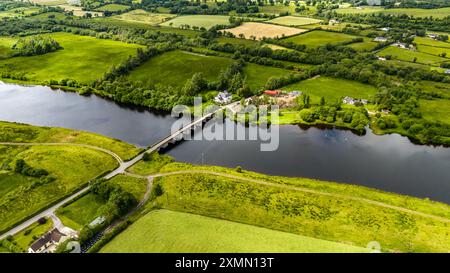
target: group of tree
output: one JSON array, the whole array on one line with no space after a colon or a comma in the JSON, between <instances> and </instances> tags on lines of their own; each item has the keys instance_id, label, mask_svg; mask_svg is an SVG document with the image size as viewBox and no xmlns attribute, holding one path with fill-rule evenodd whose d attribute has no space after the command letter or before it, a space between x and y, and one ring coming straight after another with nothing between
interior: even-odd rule
<instances>
[{"instance_id":1,"label":"group of tree","mask_svg":"<svg viewBox=\"0 0 450 273\"><path fill-rule=\"evenodd\" d=\"M11 47L15 50L14 55L19 56L29 56L40 55L55 51L62 48L59 43L50 37L42 36L38 35L38 36L27 37L21 38Z\"/></svg>"}]
</instances>

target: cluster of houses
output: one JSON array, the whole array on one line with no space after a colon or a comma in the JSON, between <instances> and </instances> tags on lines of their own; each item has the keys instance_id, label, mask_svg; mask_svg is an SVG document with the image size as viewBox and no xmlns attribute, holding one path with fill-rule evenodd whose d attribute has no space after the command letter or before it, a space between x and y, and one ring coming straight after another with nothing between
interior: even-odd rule
<instances>
[{"instance_id":1,"label":"cluster of houses","mask_svg":"<svg viewBox=\"0 0 450 273\"><path fill-rule=\"evenodd\" d=\"M347 96L343 98L343 103L345 104L352 105L359 104L366 105L368 102L368 100L364 99L355 99L351 97Z\"/></svg>"}]
</instances>

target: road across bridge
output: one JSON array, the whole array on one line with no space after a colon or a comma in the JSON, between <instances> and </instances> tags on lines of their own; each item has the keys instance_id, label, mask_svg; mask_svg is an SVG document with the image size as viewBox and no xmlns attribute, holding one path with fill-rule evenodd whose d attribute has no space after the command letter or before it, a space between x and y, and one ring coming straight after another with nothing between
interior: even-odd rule
<instances>
[{"instance_id":1,"label":"road across bridge","mask_svg":"<svg viewBox=\"0 0 450 273\"><path fill-rule=\"evenodd\" d=\"M164 147L169 143L177 139L178 136L183 134L183 133L191 130L191 128L208 120L212 118L217 112L222 111L227 107L231 107L239 103L235 102L219 108L209 113L204 115L178 130L172 133L155 144L142 153L141 153L134 158L126 162L119 161L120 164L118 168L104 176L105 179L110 179L117 175L124 173L127 169L135 164L142 159L145 153L151 153L156 152L160 149ZM86 186L86 187L82 189L52 206L37 214L8 231L0 235L0 240L5 238L10 235L13 235L28 227L39 219L43 217L47 217L55 213L58 208L68 203L77 197L81 195L89 190L90 186Z\"/></svg>"}]
</instances>

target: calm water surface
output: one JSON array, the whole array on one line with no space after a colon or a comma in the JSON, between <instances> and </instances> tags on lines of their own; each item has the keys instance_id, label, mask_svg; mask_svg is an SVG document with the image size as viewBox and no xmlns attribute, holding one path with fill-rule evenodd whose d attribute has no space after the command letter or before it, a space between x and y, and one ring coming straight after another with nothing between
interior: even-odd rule
<instances>
[{"instance_id":1,"label":"calm water surface","mask_svg":"<svg viewBox=\"0 0 450 273\"><path fill-rule=\"evenodd\" d=\"M293 125L280 127L280 148L273 152L261 152L259 141L186 141L169 148L165 151L180 161L234 167L239 165L245 169L276 175L300 176L356 184L384 190L442 201L450 204L450 148L421 146L411 143L407 138L397 135L376 136L369 131L362 137L345 130L312 128L304 129ZM0 120L19 122L36 125L55 126L77 129L98 133L144 147L150 145L168 134L174 119L169 115L152 112L132 107L126 107L95 96L84 97L74 93L59 91L53 91L46 87L30 87L0 84Z\"/></svg>"}]
</instances>

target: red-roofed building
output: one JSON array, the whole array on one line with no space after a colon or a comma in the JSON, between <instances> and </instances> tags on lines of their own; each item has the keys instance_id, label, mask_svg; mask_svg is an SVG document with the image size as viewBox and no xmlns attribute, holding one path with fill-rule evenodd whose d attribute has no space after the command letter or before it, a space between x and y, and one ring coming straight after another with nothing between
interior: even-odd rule
<instances>
[{"instance_id":1,"label":"red-roofed building","mask_svg":"<svg viewBox=\"0 0 450 273\"><path fill-rule=\"evenodd\" d=\"M264 94L272 96L277 96L282 92L279 90L267 90L263 92L265 93Z\"/></svg>"}]
</instances>

